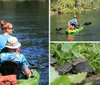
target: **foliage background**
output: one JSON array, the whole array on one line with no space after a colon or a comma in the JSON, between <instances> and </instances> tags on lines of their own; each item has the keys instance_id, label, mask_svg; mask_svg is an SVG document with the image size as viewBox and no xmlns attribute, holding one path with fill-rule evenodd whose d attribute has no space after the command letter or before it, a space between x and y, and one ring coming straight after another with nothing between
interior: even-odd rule
<instances>
[{"instance_id":1,"label":"foliage background","mask_svg":"<svg viewBox=\"0 0 100 85\"><path fill-rule=\"evenodd\" d=\"M62 13L71 13L76 11L77 12L87 10L91 10L99 8L100 2L100 0L51 0L51 12L56 12L60 11Z\"/></svg>"}]
</instances>

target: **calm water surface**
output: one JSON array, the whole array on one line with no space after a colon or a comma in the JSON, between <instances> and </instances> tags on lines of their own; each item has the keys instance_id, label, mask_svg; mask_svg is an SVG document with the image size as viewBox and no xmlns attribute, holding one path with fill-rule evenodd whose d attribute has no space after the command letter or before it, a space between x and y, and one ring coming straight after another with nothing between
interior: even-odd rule
<instances>
[{"instance_id":1,"label":"calm water surface","mask_svg":"<svg viewBox=\"0 0 100 85\"><path fill-rule=\"evenodd\" d=\"M40 81L40 85L48 85L48 2L31 1L26 1L24 2L0 2L0 20L4 20L12 23L14 27L14 33L13 35L17 37L22 44L21 51L24 55L25 53L26 58L28 59L30 63L35 64L39 66L47 66L44 68L39 68L37 69L40 74L41 78Z\"/></svg>"},{"instance_id":2,"label":"calm water surface","mask_svg":"<svg viewBox=\"0 0 100 85\"><path fill-rule=\"evenodd\" d=\"M62 30L58 32L54 29L57 28L67 28L67 24L69 20L71 20L73 15L72 14L68 14L56 15L51 16L51 34L50 32L51 37L51 41L100 41L100 11L92 11L90 12L89 12L78 14L78 17L80 24L84 24L86 22L92 22L92 24L87 26L82 26L84 27L83 31L79 34L75 35L66 35L65 33L65 29Z\"/></svg>"}]
</instances>

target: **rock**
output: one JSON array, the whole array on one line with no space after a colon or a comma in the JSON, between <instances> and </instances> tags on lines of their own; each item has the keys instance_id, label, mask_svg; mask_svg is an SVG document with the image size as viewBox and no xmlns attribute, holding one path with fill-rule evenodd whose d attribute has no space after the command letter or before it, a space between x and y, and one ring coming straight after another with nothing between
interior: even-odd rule
<instances>
[{"instance_id":1,"label":"rock","mask_svg":"<svg viewBox=\"0 0 100 85\"><path fill-rule=\"evenodd\" d=\"M85 79L84 82L85 83L92 82L92 85L100 85L100 74L96 75L94 75L90 77Z\"/></svg>"}]
</instances>

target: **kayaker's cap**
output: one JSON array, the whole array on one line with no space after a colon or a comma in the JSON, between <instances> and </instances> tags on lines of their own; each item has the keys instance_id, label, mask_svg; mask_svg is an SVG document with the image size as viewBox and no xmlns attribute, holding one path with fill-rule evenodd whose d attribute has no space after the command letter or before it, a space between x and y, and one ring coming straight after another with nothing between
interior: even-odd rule
<instances>
[{"instance_id":1,"label":"kayaker's cap","mask_svg":"<svg viewBox=\"0 0 100 85\"><path fill-rule=\"evenodd\" d=\"M12 37L8 38L6 45L6 47L13 49L19 48L21 45L21 43L19 43L16 37Z\"/></svg>"},{"instance_id":2,"label":"kayaker's cap","mask_svg":"<svg viewBox=\"0 0 100 85\"><path fill-rule=\"evenodd\" d=\"M74 15L74 18L77 18L77 15Z\"/></svg>"}]
</instances>

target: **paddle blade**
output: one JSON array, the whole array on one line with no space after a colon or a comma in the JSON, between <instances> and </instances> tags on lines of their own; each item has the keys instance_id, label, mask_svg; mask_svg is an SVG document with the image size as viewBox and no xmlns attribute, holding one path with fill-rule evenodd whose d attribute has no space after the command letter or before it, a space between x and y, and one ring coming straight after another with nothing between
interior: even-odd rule
<instances>
[{"instance_id":1,"label":"paddle blade","mask_svg":"<svg viewBox=\"0 0 100 85\"><path fill-rule=\"evenodd\" d=\"M92 24L92 22L85 22L84 25L88 25Z\"/></svg>"},{"instance_id":2,"label":"paddle blade","mask_svg":"<svg viewBox=\"0 0 100 85\"><path fill-rule=\"evenodd\" d=\"M64 28L57 28L54 30L59 31L60 31Z\"/></svg>"}]
</instances>

